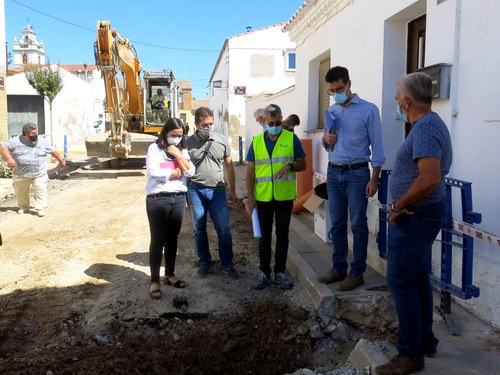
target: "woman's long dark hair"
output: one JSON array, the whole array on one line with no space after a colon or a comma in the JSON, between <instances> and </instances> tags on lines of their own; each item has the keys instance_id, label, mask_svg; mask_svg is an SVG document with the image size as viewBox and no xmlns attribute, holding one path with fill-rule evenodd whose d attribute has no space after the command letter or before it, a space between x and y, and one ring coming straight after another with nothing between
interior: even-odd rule
<instances>
[{"instance_id":1,"label":"woman's long dark hair","mask_svg":"<svg viewBox=\"0 0 500 375\"><path fill-rule=\"evenodd\" d=\"M177 118L169 118L166 122L161 131L157 141L158 147L165 150L168 148L167 135L168 132L177 129L183 129L183 134L181 140L177 146L180 150L187 149L187 144L185 138L185 127L181 120Z\"/></svg>"}]
</instances>

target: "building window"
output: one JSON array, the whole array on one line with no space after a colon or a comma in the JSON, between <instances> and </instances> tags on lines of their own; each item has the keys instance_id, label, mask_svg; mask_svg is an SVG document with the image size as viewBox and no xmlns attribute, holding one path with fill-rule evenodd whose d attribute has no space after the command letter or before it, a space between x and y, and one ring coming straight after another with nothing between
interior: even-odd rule
<instances>
[{"instance_id":1,"label":"building window","mask_svg":"<svg viewBox=\"0 0 500 375\"><path fill-rule=\"evenodd\" d=\"M22 56L22 60L23 64L27 64L28 62L28 58L27 54L23 54Z\"/></svg>"},{"instance_id":2,"label":"building window","mask_svg":"<svg viewBox=\"0 0 500 375\"><path fill-rule=\"evenodd\" d=\"M407 37L407 73L411 73L425 66L426 24L426 14L412 21L408 24Z\"/></svg>"},{"instance_id":3,"label":"building window","mask_svg":"<svg viewBox=\"0 0 500 375\"><path fill-rule=\"evenodd\" d=\"M295 71L296 69L296 52L294 51L287 51L287 71Z\"/></svg>"}]
</instances>

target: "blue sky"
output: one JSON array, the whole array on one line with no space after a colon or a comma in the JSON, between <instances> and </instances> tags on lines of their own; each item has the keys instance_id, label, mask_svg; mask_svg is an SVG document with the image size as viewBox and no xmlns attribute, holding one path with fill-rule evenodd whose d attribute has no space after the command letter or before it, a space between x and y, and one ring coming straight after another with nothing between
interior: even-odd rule
<instances>
[{"instance_id":1,"label":"blue sky","mask_svg":"<svg viewBox=\"0 0 500 375\"><path fill-rule=\"evenodd\" d=\"M202 99L208 92L208 82L225 39L232 36L246 32L247 26L256 29L282 22L287 22L300 7L304 0L254 0L248 1L228 0L179 0L173 1L89 0L78 2L63 0L5 0L6 36L8 52L12 51L14 36L19 39L28 22L32 25L38 39L44 42L45 50L51 63L72 64L95 64L93 46L96 39L97 20L108 20L113 29L132 42L136 50L143 69L172 69L177 79L192 80L194 98Z\"/></svg>"}]
</instances>

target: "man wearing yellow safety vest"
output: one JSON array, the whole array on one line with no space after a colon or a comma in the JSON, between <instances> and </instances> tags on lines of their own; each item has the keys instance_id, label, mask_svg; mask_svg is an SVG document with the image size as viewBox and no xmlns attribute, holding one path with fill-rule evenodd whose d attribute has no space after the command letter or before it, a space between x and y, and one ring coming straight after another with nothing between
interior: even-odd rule
<instances>
[{"instance_id":1,"label":"man wearing yellow safety vest","mask_svg":"<svg viewBox=\"0 0 500 375\"><path fill-rule=\"evenodd\" d=\"M163 120L165 120L164 116L167 112L168 110L168 101L166 97L165 97L161 88L157 88L157 94L153 95L152 100L152 104L153 112L155 115L155 121L159 122L163 122Z\"/></svg>"},{"instance_id":2,"label":"man wearing yellow safety vest","mask_svg":"<svg viewBox=\"0 0 500 375\"><path fill-rule=\"evenodd\" d=\"M276 221L276 238L274 271L276 283L283 289L291 289L294 281L284 275L288 251L289 239L289 228L294 200L296 199L296 173L306 170L305 153L298 137L292 132L282 129L282 113L279 105L271 104L265 108L267 130L254 138L249 148L246 159L247 163L247 186L248 198L247 207L251 215L256 208L260 225L261 236L259 240L259 253L261 274L253 288L257 290L264 289L271 281L272 232L274 219Z\"/></svg>"}]
</instances>

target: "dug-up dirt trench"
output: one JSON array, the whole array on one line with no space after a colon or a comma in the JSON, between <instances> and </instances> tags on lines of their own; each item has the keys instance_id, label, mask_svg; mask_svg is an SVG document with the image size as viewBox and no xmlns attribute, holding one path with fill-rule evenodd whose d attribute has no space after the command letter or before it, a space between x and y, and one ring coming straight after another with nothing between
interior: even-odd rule
<instances>
[{"instance_id":1,"label":"dug-up dirt trench","mask_svg":"<svg viewBox=\"0 0 500 375\"><path fill-rule=\"evenodd\" d=\"M323 322L319 319L307 294L299 283L286 292L274 285L260 292L250 288L258 275L258 253L249 218L242 203L230 207L236 268L241 273L238 280L229 279L215 262L208 277L202 280L196 276L196 258L190 217L187 211L180 237L176 274L189 285L184 290L162 285L162 300L153 300L148 296L149 276L148 256L149 234L144 195L145 176L144 159L132 159L117 169L104 168L93 158L69 164L67 169L49 182L49 207L44 218L31 214L17 215L15 198L8 187L1 202L0 231L4 239L0 251L0 374L286 374L305 368L327 371L344 365L348 355L358 340L366 335L341 321ZM213 225L209 223L211 245L217 243ZM174 302L187 300L183 307Z\"/></svg>"}]
</instances>

